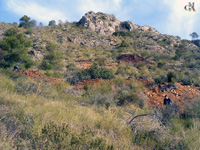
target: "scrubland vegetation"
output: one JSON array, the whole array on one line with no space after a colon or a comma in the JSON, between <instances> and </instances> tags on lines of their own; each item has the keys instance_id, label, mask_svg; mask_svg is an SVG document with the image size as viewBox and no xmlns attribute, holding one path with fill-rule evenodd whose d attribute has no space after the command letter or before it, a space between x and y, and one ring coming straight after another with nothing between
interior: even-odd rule
<instances>
[{"instance_id":1,"label":"scrubland vegetation","mask_svg":"<svg viewBox=\"0 0 200 150\"><path fill-rule=\"evenodd\" d=\"M173 108L164 108L156 109L156 115L152 108L145 107L145 99L138 93L144 87L135 83L127 83L120 79L101 84L95 87L89 87L79 91L73 92L69 83L58 83L51 86L29 80L24 76L17 73L1 69L0 74L0 86L1 94L0 98L1 140L1 149L144 149L197 149L199 146L199 111L200 101L198 100L193 104L188 104L185 109L185 113L181 115L175 114ZM134 116L142 114L154 114L150 116L139 117L135 119L130 123L129 122Z\"/></svg>"},{"instance_id":2,"label":"scrubland vegetation","mask_svg":"<svg viewBox=\"0 0 200 150\"><path fill-rule=\"evenodd\" d=\"M123 23L125 30L113 32L113 35L105 36L85 29L77 23L65 23L57 25L53 22L47 27L42 26L40 27L34 25L34 20L30 21L30 17L24 16L19 27L15 24L11 25L0 24L5 33L1 35L0 47L0 149L69 149L73 150L82 149L97 149L101 150L130 149L176 149L180 150L187 149L199 149L200 131L200 98L194 99L189 103L183 107L184 111L178 113L176 104L166 107L151 108L147 104L147 99L144 94L145 87L150 89L155 85L160 85L166 83L170 85L179 82L184 85L200 87L200 49L198 45L198 41L181 40L180 38L139 30L127 31L130 27L127 21ZM48 84L41 80L31 80L26 76L12 70L13 65L19 65L20 69L32 69L63 81L53 84ZM104 79L100 84L93 86L85 84L83 89L76 89L73 85L89 79L100 79ZM130 54L136 56L141 56L145 60L133 63L116 59L123 54ZM91 67L84 69L77 67L76 63L83 60L92 63ZM152 87L147 87L136 79L152 80L153 84ZM108 68L109 63L117 64Z\"/></svg>"}]
</instances>

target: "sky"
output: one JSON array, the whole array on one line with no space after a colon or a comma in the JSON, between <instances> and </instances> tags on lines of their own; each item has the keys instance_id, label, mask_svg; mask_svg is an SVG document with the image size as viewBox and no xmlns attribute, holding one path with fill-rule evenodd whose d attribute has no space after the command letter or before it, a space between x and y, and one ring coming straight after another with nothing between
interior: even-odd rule
<instances>
[{"instance_id":1,"label":"sky","mask_svg":"<svg viewBox=\"0 0 200 150\"><path fill-rule=\"evenodd\" d=\"M64 22L68 21L71 22L75 21L79 21L84 14L90 11L97 12L101 12L115 15L117 19L121 21L125 21L129 20L138 25L147 25L152 27L156 29L160 33L169 35L178 36L182 39L191 39L190 35L193 31L200 35L200 30L199 26L200 20L200 0L135 0L0 0L0 22L11 23L15 22L19 23L19 19L23 16L26 15L32 19L36 20L38 24L41 22L47 26L50 20L61 20ZM193 7L195 11L189 6L189 2ZM191 11L188 9L191 8Z\"/></svg>"}]
</instances>

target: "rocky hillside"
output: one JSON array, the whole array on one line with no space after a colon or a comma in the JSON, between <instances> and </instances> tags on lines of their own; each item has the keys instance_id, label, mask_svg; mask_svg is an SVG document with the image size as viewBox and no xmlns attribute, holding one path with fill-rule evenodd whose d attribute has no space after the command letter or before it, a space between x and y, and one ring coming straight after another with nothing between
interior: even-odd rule
<instances>
[{"instance_id":1,"label":"rocky hillside","mask_svg":"<svg viewBox=\"0 0 200 150\"><path fill-rule=\"evenodd\" d=\"M161 34L151 27L136 25L129 21L121 22L112 15L101 13L88 12L77 22L49 26L21 27L15 24L0 23L0 142L0 149L105 149L109 150L144 149L199 149L200 130L200 87L200 52L199 41L182 40L178 37ZM166 93L174 103L168 107L163 107L163 100ZM20 70L13 71L13 65L18 65Z\"/></svg>"},{"instance_id":2,"label":"rocky hillside","mask_svg":"<svg viewBox=\"0 0 200 150\"><path fill-rule=\"evenodd\" d=\"M36 68L50 71L53 70L62 74L62 76L69 75L71 71L68 66L74 66L78 69L77 62L90 62L90 67L92 63L97 63L102 66L110 66L116 74L122 74L121 68L128 66L130 69L129 73L125 72L125 76L128 77L133 75L137 77L142 76L147 76L155 78L157 76L165 75L168 71L182 72L181 78L176 80L182 80L188 77L188 74L194 78L195 78L195 84L199 79L199 47L192 41L186 40L182 40L178 37L160 34L154 28L146 26L140 26L128 21L121 22L113 15L101 13L88 12L77 22L49 26L33 27L28 29L20 28L15 25L2 23L0 25L0 38L2 39L6 30L10 28L16 28L18 32L23 33L26 38L33 41L33 45L28 50L33 59L36 63ZM119 63L118 59L124 55L136 55L143 58L145 61L138 64L128 64ZM114 63L113 67L109 65ZM131 62L132 60L127 61Z\"/></svg>"}]
</instances>

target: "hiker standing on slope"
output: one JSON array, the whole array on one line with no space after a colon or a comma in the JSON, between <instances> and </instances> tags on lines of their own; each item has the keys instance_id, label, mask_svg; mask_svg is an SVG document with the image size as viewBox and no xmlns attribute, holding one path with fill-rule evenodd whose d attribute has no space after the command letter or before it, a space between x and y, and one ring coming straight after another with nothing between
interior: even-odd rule
<instances>
[{"instance_id":1,"label":"hiker standing on slope","mask_svg":"<svg viewBox=\"0 0 200 150\"><path fill-rule=\"evenodd\" d=\"M171 105L172 104L172 100L166 95L165 94L164 105Z\"/></svg>"},{"instance_id":2,"label":"hiker standing on slope","mask_svg":"<svg viewBox=\"0 0 200 150\"><path fill-rule=\"evenodd\" d=\"M15 65L13 69L13 71L19 71L19 66L17 65Z\"/></svg>"}]
</instances>

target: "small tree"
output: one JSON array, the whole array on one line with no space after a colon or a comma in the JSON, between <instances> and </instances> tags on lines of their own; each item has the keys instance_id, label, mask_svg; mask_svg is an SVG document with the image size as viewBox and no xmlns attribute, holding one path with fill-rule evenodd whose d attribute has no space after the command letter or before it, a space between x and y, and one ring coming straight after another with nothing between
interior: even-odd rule
<instances>
[{"instance_id":1,"label":"small tree","mask_svg":"<svg viewBox=\"0 0 200 150\"><path fill-rule=\"evenodd\" d=\"M51 20L50 22L49 20L49 26L54 25L56 25L56 21L55 20Z\"/></svg>"},{"instance_id":2,"label":"small tree","mask_svg":"<svg viewBox=\"0 0 200 150\"><path fill-rule=\"evenodd\" d=\"M43 26L43 23L41 22L40 21L39 26Z\"/></svg>"},{"instance_id":3,"label":"small tree","mask_svg":"<svg viewBox=\"0 0 200 150\"><path fill-rule=\"evenodd\" d=\"M194 40L198 39L199 35L195 32L194 32L189 35L193 38L191 39Z\"/></svg>"},{"instance_id":4,"label":"small tree","mask_svg":"<svg viewBox=\"0 0 200 150\"><path fill-rule=\"evenodd\" d=\"M28 23L26 22L30 21L30 17L29 17L25 15L21 18L20 19L20 23Z\"/></svg>"},{"instance_id":5,"label":"small tree","mask_svg":"<svg viewBox=\"0 0 200 150\"><path fill-rule=\"evenodd\" d=\"M65 23L60 19L59 21L58 19L58 24L61 25Z\"/></svg>"},{"instance_id":6,"label":"small tree","mask_svg":"<svg viewBox=\"0 0 200 150\"><path fill-rule=\"evenodd\" d=\"M23 68L30 68L33 64L33 62L30 56L29 54L28 56L28 48L32 46L32 41L26 39L22 33L18 33L20 32L15 28L10 28L12 29L8 29L4 34L5 36L0 42L0 50L1 48L0 57L0 67L3 68L7 68L12 66L18 64Z\"/></svg>"},{"instance_id":7,"label":"small tree","mask_svg":"<svg viewBox=\"0 0 200 150\"><path fill-rule=\"evenodd\" d=\"M128 45L125 40L122 40L120 47L128 47Z\"/></svg>"},{"instance_id":8,"label":"small tree","mask_svg":"<svg viewBox=\"0 0 200 150\"><path fill-rule=\"evenodd\" d=\"M19 22L20 21L19 27L29 28L32 27L36 26L36 21L34 20L30 20L31 18L25 15L21 18L20 18Z\"/></svg>"}]
</instances>

